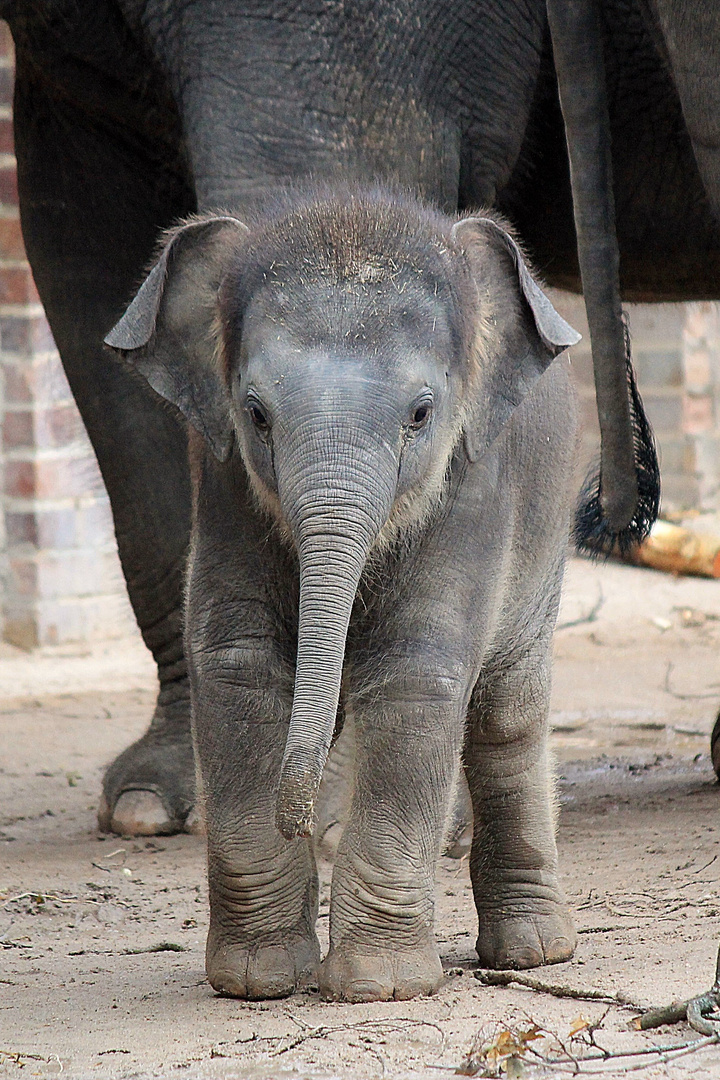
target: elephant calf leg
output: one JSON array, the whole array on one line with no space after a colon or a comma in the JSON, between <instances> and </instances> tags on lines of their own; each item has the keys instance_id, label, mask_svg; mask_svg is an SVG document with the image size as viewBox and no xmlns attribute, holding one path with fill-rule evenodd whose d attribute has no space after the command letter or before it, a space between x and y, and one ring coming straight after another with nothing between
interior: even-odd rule
<instances>
[{"instance_id":1,"label":"elephant calf leg","mask_svg":"<svg viewBox=\"0 0 720 1080\"><path fill-rule=\"evenodd\" d=\"M316 933L318 898L317 875L311 841L306 839L284 840L275 826L276 794L291 705L290 698L265 688L275 681L264 666L250 674L253 690L232 685L238 674L228 667L217 672L214 666L198 680L194 706L195 739L208 844L210 923L206 954L206 971L212 987L220 993L250 1000L285 997L300 988L316 983L321 954Z\"/></svg>"},{"instance_id":2,"label":"elephant calf leg","mask_svg":"<svg viewBox=\"0 0 720 1080\"><path fill-rule=\"evenodd\" d=\"M316 869L310 844L302 839L288 843L270 832L274 825L270 814L269 828L248 830L223 841L211 824L209 850L210 924L206 952L206 969L209 982L218 993L254 1000L286 997L298 989L316 986L321 951L315 931L318 895ZM252 817L269 816L255 812Z\"/></svg>"},{"instance_id":3,"label":"elephant calf leg","mask_svg":"<svg viewBox=\"0 0 720 1080\"><path fill-rule=\"evenodd\" d=\"M474 696L465 750L465 767L474 807L474 833L470 864L474 895L479 921L477 951L482 965L491 968L526 968L568 960L574 952L577 936L559 883L555 837L555 808L547 745L547 722L550 678L548 658L527 660L491 678Z\"/></svg>"},{"instance_id":4,"label":"elephant calf leg","mask_svg":"<svg viewBox=\"0 0 720 1080\"><path fill-rule=\"evenodd\" d=\"M338 852L332 881L330 949L320 971L320 991L325 998L359 1001L406 999L435 991L442 984L443 974L434 936L434 872L443 836L444 820L454 776L459 730L459 706L403 705L379 717L374 713L370 724L356 708L356 782L350 815Z\"/></svg>"}]
</instances>

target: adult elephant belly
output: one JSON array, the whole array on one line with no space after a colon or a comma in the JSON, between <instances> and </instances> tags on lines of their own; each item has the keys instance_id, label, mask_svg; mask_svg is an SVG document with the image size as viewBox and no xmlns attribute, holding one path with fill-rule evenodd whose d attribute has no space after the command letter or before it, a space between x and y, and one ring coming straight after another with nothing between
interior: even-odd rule
<instances>
[{"instance_id":1,"label":"adult elephant belly","mask_svg":"<svg viewBox=\"0 0 720 1080\"><path fill-rule=\"evenodd\" d=\"M530 0L507 9L484 0L466 0L450 5L437 0L362 0L354 5L293 5L292 10L271 3L186 5L175 20L172 5L147 5L139 26L166 72L182 115L200 208L246 208L262 200L272 185L310 176L332 180L392 181L449 211L456 211L461 187L464 202L491 205L516 164L535 88L543 41L544 3ZM127 1L128 16L137 19L137 4Z\"/></svg>"},{"instance_id":2,"label":"adult elephant belly","mask_svg":"<svg viewBox=\"0 0 720 1080\"><path fill-rule=\"evenodd\" d=\"M700 173L689 102L681 98L676 69L671 70L659 25L654 27L642 5L615 0L603 5L608 102L612 131L612 157L622 296L628 302L683 301L720 298L720 229L714 207L720 206L720 186L714 187L709 168ZM580 283L565 136L550 50L543 57L537 90L519 159L508 184L498 194L497 205L513 220L547 282L579 293Z\"/></svg>"}]
</instances>

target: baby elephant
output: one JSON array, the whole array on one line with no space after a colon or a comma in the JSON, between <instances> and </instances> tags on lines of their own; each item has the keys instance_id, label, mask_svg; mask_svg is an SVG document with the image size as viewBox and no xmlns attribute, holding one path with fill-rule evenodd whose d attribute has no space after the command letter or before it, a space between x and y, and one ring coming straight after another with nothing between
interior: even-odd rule
<instances>
[{"instance_id":1,"label":"baby elephant","mask_svg":"<svg viewBox=\"0 0 720 1080\"><path fill-rule=\"evenodd\" d=\"M516 243L493 213L455 221L396 194L350 189L293 197L249 226L231 216L207 215L177 227L125 315L106 339L188 422L195 520L187 576L186 636L192 683L195 747L208 839L210 903L207 973L217 992L252 999L280 997L314 984L326 998L363 1001L409 998L436 990L444 978L433 933L433 880L446 813L461 756L473 801L475 825L470 867L479 923L477 950L483 966L517 969L569 959L576 937L558 880L554 809L547 745L550 648L563 574L575 441L575 408L566 361L552 360L580 336L561 319L533 279ZM316 928L318 888L312 840L315 800L329 748L347 714L354 720L357 747L354 795L333 872L329 953L321 964Z\"/></svg>"}]
</instances>

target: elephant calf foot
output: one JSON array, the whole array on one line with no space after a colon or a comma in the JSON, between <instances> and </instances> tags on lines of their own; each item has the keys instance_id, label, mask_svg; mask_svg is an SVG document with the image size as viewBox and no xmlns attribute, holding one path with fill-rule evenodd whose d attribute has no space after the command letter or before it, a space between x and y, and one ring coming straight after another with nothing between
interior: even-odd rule
<instances>
[{"instance_id":1,"label":"elephant calf foot","mask_svg":"<svg viewBox=\"0 0 720 1080\"><path fill-rule=\"evenodd\" d=\"M320 968L319 985L321 996L326 1000L340 1000L354 1003L376 1001L403 1000L434 993L444 982L443 970L434 944L411 951L400 950L382 953L351 948L333 947Z\"/></svg>"},{"instance_id":2,"label":"elephant calf foot","mask_svg":"<svg viewBox=\"0 0 720 1080\"><path fill-rule=\"evenodd\" d=\"M249 943L222 942L211 935L208 941L206 956L206 969L209 982L215 991L222 995L251 1000L273 999L286 997L299 990L317 987L320 958L319 942L315 936L288 935L280 940L263 939Z\"/></svg>"},{"instance_id":3,"label":"elephant calf foot","mask_svg":"<svg viewBox=\"0 0 720 1080\"><path fill-rule=\"evenodd\" d=\"M98 811L98 824L101 831L127 835L166 835L183 831L197 831L199 823L192 810L195 799L195 766L190 730L190 704L186 698L167 705L158 705L147 733L120 754L107 769L103 782L103 792Z\"/></svg>"},{"instance_id":4,"label":"elephant calf foot","mask_svg":"<svg viewBox=\"0 0 720 1080\"><path fill-rule=\"evenodd\" d=\"M526 898L493 905L493 909L480 910L480 922L476 948L481 966L495 970L511 969L520 970L569 960L575 951L577 936L570 914L564 902Z\"/></svg>"}]
</instances>

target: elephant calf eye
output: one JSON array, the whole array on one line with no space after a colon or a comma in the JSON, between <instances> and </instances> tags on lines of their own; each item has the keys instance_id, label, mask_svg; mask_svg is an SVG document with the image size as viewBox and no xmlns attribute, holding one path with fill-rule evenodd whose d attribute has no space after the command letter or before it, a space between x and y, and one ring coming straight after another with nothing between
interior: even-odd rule
<instances>
[{"instance_id":1,"label":"elephant calf eye","mask_svg":"<svg viewBox=\"0 0 720 1080\"><path fill-rule=\"evenodd\" d=\"M411 409L408 427L410 432L414 433L419 431L426 426L432 414L432 401L427 398L415 402Z\"/></svg>"},{"instance_id":2,"label":"elephant calf eye","mask_svg":"<svg viewBox=\"0 0 720 1080\"><path fill-rule=\"evenodd\" d=\"M270 426L268 418L266 414L260 405L251 401L248 405L248 411L255 427L261 432L267 432Z\"/></svg>"}]
</instances>

